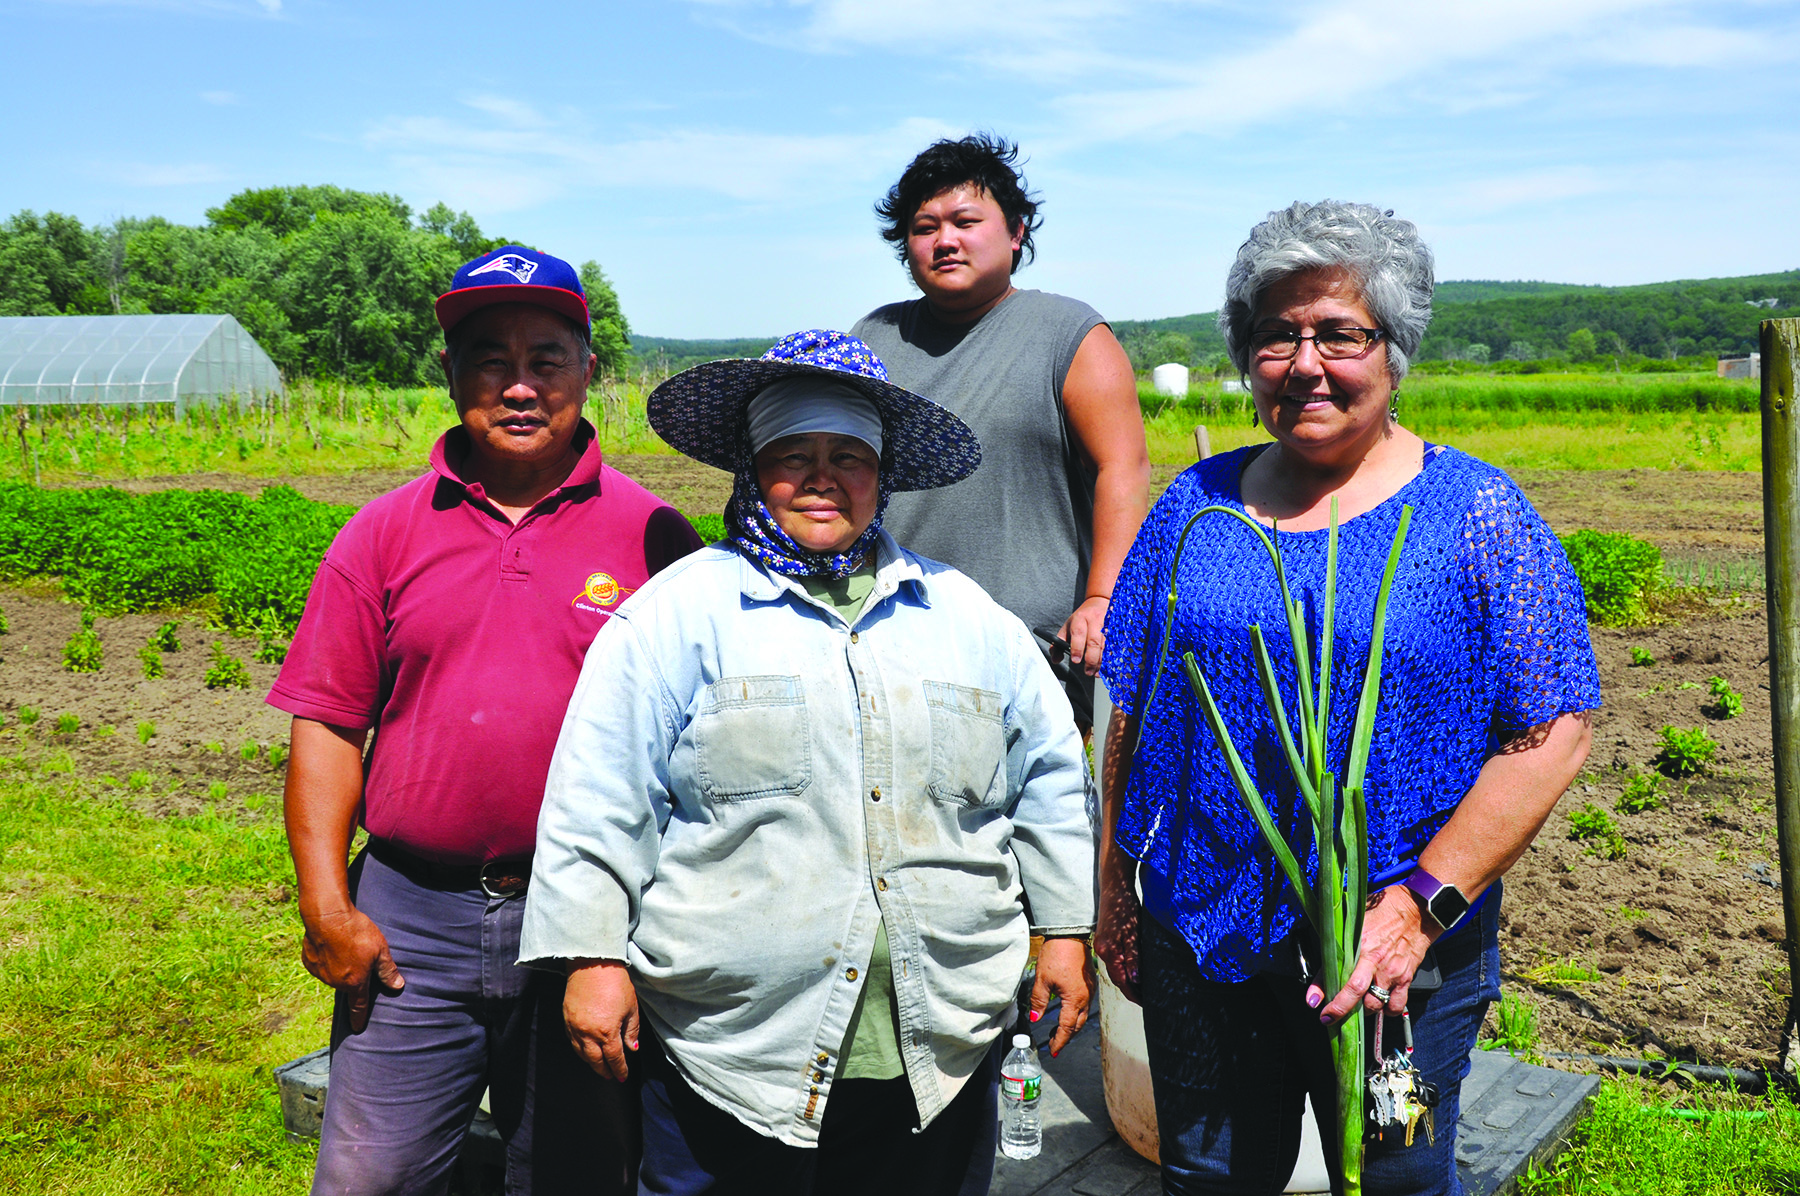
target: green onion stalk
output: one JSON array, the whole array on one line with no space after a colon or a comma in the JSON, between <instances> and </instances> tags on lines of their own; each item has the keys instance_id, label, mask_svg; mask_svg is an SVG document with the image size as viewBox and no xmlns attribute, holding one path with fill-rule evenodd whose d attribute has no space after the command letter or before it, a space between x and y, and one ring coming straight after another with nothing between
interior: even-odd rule
<instances>
[{"instance_id":1,"label":"green onion stalk","mask_svg":"<svg viewBox=\"0 0 1800 1196\"><path fill-rule=\"evenodd\" d=\"M1260 625L1250 625L1261 687L1283 751L1310 816L1319 862L1315 880L1309 885L1300 861L1306 849L1285 841L1246 767L1191 650L1182 655L1185 674L1224 755L1235 787L1286 877L1320 942L1319 978L1328 996L1343 990L1356 964L1368 894L1368 862L1365 775L1379 697L1387 603L1413 509L1404 505L1376 599L1369 654L1341 786L1327 764L1327 737L1330 715L1338 540L1337 500L1331 502L1318 667L1315 685L1303 608L1291 593L1275 537L1242 511L1219 505L1205 507L1189 519L1178 540L1170 575L1162 652L1154 677L1159 679L1174 621L1179 565L1186 538L1199 518L1213 512L1235 517L1254 530L1274 565L1295 655L1299 703L1298 738L1292 728ZM1339 1168L1343 1193L1354 1196L1362 1191L1365 1100L1364 1017L1348 1016L1330 1032L1336 1080ZM1156 695L1154 679L1145 710Z\"/></svg>"}]
</instances>

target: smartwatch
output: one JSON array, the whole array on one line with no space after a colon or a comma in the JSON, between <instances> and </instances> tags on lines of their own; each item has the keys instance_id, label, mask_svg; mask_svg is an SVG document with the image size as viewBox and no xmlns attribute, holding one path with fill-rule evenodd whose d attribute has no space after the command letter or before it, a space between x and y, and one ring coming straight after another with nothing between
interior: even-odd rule
<instances>
[{"instance_id":1,"label":"smartwatch","mask_svg":"<svg viewBox=\"0 0 1800 1196\"><path fill-rule=\"evenodd\" d=\"M1422 868L1417 868L1403 883L1419 900L1425 913L1446 932L1453 928L1470 910L1471 902L1455 885L1440 881Z\"/></svg>"}]
</instances>

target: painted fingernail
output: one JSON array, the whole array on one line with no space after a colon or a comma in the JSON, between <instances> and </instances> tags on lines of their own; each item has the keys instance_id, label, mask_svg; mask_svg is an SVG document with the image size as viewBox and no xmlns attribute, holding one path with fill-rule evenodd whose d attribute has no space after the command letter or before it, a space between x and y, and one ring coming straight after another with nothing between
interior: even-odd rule
<instances>
[{"instance_id":1,"label":"painted fingernail","mask_svg":"<svg viewBox=\"0 0 1800 1196\"><path fill-rule=\"evenodd\" d=\"M1040 1012L1034 1010L1029 1012L1029 1021L1033 1023L1037 1022L1042 1016Z\"/></svg>"},{"instance_id":2,"label":"painted fingernail","mask_svg":"<svg viewBox=\"0 0 1800 1196\"><path fill-rule=\"evenodd\" d=\"M1306 1002L1310 1008L1318 1008L1323 1000L1323 994L1318 992L1309 992L1306 998Z\"/></svg>"}]
</instances>

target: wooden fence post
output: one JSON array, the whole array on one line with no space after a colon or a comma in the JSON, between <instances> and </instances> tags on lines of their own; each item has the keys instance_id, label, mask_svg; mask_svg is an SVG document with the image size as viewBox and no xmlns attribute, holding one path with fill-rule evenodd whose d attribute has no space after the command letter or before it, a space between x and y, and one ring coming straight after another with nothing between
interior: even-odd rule
<instances>
[{"instance_id":1,"label":"wooden fence post","mask_svg":"<svg viewBox=\"0 0 1800 1196\"><path fill-rule=\"evenodd\" d=\"M1800 318L1765 320L1760 329L1762 375L1761 396L1767 613L1770 641L1770 690L1778 839L1787 950L1790 967L1790 1011L1783 1065L1790 1070L1800 1065L1800 1040L1794 1016L1800 994L1800 408Z\"/></svg>"}]
</instances>

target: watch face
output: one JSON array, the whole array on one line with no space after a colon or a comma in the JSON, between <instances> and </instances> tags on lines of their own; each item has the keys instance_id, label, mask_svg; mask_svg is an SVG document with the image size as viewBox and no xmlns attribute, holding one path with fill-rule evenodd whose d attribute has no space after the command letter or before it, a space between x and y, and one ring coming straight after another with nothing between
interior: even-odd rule
<instances>
[{"instance_id":1,"label":"watch face","mask_svg":"<svg viewBox=\"0 0 1800 1196\"><path fill-rule=\"evenodd\" d=\"M1470 909L1470 903L1454 885L1444 884L1429 900L1427 904L1432 917L1445 929L1453 927Z\"/></svg>"}]
</instances>

